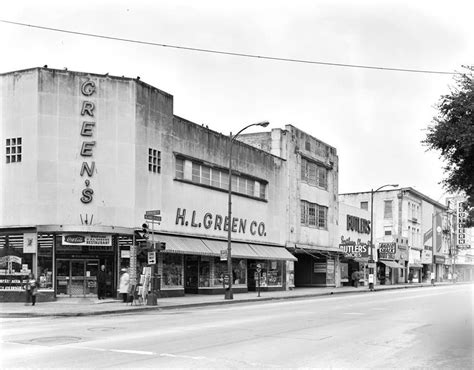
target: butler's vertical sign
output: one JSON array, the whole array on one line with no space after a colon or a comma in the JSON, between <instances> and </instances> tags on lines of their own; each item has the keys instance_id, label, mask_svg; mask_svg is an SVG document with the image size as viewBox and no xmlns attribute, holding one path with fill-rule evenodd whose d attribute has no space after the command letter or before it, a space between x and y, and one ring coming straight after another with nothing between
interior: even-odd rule
<instances>
[{"instance_id":1,"label":"butler's vertical sign","mask_svg":"<svg viewBox=\"0 0 474 370\"><path fill-rule=\"evenodd\" d=\"M94 192L92 188L91 179L93 177L95 170L95 161L93 161L93 151L96 144L96 140L92 140L94 136L95 123L95 104L90 100L96 91L96 86L94 81L88 80L81 84L81 93L83 98L81 110L82 122L80 134L83 139L80 151L80 154L84 159L81 166L80 175L83 178L85 174L88 177L84 182L85 187L82 191L81 202L85 204L90 203L93 199Z\"/></svg>"}]
</instances>

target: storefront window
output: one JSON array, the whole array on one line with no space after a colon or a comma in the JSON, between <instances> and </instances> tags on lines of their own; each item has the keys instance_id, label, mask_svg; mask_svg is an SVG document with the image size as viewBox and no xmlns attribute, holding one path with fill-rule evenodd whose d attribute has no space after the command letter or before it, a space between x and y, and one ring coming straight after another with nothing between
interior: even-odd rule
<instances>
[{"instance_id":1,"label":"storefront window","mask_svg":"<svg viewBox=\"0 0 474 370\"><path fill-rule=\"evenodd\" d=\"M233 285L247 285L247 263L245 259L233 259L232 261L233 281ZM212 280L213 286L218 287L223 287L223 276L228 273L227 261L222 261L221 262L219 258L215 258L213 262L214 262L214 271Z\"/></svg>"},{"instance_id":2,"label":"storefront window","mask_svg":"<svg viewBox=\"0 0 474 370\"><path fill-rule=\"evenodd\" d=\"M210 285L211 273L210 275L211 263L211 258L209 257L201 257L201 260L199 266L199 287L209 287Z\"/></svg>"},{"instance_id":3,"label":"storefront window","mask_svg":"<svg viewBox=\"0 0 474 370\"><path fill-rule=\"evenodd\" d=\"M261 287L282 286L283 276L283 261L258 261L261 266L261 276L260 285Z\"/></svg>"},{"instance_id":4,"label":"storefront window","mask_svg":"<svg viewBox=\"0 0 474 370\"><path fill-rule=\"evenodd\" d=\"M220 261L218 258L214 259L214 271L212 279L212 285L216 287L222 287L223 285L223 277L227 272L227 262L225 261Z\"/></svg>"},{"instance_id":5,"label":"storefront window","mask_svg":"<svg viewBox=\"0 0 474 370\"><path fill-rule=\"evenodd\" d=\"M40 289L53 289L53 264L52 259L53 235L38 235L38 277L40 284Z\"/></svg>"},{"instance_id":6,"label":"storefront window","mask_svg":"<svg viewBox=\"0 0 474 370\"><path fill-rule=\"evenodd\" d=\"M23 253L23 234L16 235L10 235L0 236L0 290L24 290L28 274L33 271L33 258L34 254L30 253Z\"/></svg>"},{"instance_id":7,"label":"storefront window","mask_svg":"<svg viewBox=\"0 0 474 370\"><path fill-rule=\"evenodd\" d=\"M183 259L181 255L165 253L163 255L163 270L162 285L167 288L176 287L183 287Z\"/></svg>"}]
</instances>

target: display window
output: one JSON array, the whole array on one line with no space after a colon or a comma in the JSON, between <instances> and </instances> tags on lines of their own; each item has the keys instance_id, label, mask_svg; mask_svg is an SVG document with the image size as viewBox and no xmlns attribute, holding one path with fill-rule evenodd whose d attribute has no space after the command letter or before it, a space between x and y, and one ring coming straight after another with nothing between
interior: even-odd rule
<instances>
[{"instance_id":1,"label":"display window","mask_svg":"<svg viewBox=\"0 0 474 370\"><path fill-rule=\"evenodd\" d=\"M162 286L165 288L183 287L183 256L175 254L164 253L163 255Z\"/></svg>"},{"instance_id":2,"label":"display window","mask_svg":"<svg viewBox=\"0 0 474 370\"><path fill-rule=\"evenodd\" d=\"M283 276L283 265L284 261L277 261L267 260L265 261L257 262L261 265L260 286L263 287L269 287L282 286ZM256 276L256 280L259 278Z\"/></svg>"},{"instance_id":3,"label":"display window","mask_svg":"<svg viewBox=\"0 0 474 370\"><path fill-rule=\"evenodd\" d=\"M244 259L232 259L232 271L233 285L247 285L247 261ZM228 273L228 268L227 261L222 261L218 258L213 258L213 264L212 285L215 287L223 287L223 276Z\"/></svg>"},{"instance_id":4,"label":"display window","mask_svg":"<svg viewBox=\"0 0 474 370\"><path fill-rule=\"evenodd\" d=\"M209 257L201 257L201 259L199 265L199 287L204 287L202 288L210 287L211 283L211 258Z\"/></svg>"},{"instance_id":5,"label":"display window","mask_svg":"<svg viewBox=\"0 0 474 370\"><path fill-rule=\"evenodd\" d=\"M0 290L25 290L28 276L29 273L33 272L34 253L23 253L23 234L17 234L15 235L4 235L0 236Z\"/></svg>"},{"instance_id":6,"label":"display window","mask_svg":"<svg viewBox=\"0 0 474 370\"><path fill-rule=\"evenodd\" d=\"M53 246L53 235L38 235L38 267L37 269L38 273L39 285L40 289L53 289L53 252L52 254Z\"/></svg>"}]
</instances>

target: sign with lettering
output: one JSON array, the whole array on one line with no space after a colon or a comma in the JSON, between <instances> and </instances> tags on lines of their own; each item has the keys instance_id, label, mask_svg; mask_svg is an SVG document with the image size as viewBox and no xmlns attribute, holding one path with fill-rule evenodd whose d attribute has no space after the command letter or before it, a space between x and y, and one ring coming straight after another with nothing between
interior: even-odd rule
<instances>
[{"instance_id":1,"label":"sign with lettering","mask_svg":"<svg viewBox=\"0 0 474 370\"><path fill-rule=\"evenodd\" d=\"M213 214L208 212L203 215L199 215L194 209L190 216L186 209L177 208L175 224L188 227L199 228L228 231L229 227L229 223L228 216L224 217L218 214ZM266 236L265 223L257 221L234 217L230 223L231 232L245 234L250 233L251 235Z\"/></svg>"},{"instance_id":2,"label":"sign with lettering","mask_svg":"<svg viewBox=\"0 0 474 370\"><path fill-rule=\"evenodd\" d=\"M79 234L64 234L62 237L62 245L73 245L100 246L98 245L105 246L112 246L112 235L101 235Z\"/></svg>"},{"instance_id":3,"label":"sign with lettering","mask_svg":"<svg viewBox=\"0 0 474 370\"><path fill-rule=\"evenodd\" d=\"M352 241L349 236L346 240L342 235L341 239L341 243L339 245L339 249L344 250L344 256L348 258L369 258L369 242L362 243L360 238L356 241Z\"/></svg>"},{"instance_id":4,"label":"sign with lettering","mask_svg":"<svg viewBox=\"0 0 474 370\"><path fill-rule=\"evenodd\" d=\"M354 216L348 214L346 220L347 227L347 231L352 231L360 233L369 234L370 234L370 221L365 219Z\"/></svg>"},{"instance_id":5,"label":"sign with lettering","mask_svg":"<svg viewBox=\"0 0 474 370\"><path fill-rule=\"evenodd\" d=\"M426 249L421 251L421 263L424 264L431 264L433 259L433 252L430 250L426 250Z\"/></svg>"},{"instance_id":6,"label":"sign with lettering","mask_svg":"<svg viewBox=\"0 0 474 370\"><path fill-rule=\"evenodd\" d=\"M95 103L90 101L83 101L82 103L81 116L86 117L88 120L83 120L80 134L86 140L86 138L92 138L96 122L94 121L88 121L94 118ZM96 141L92 140L82 141L82 145L80 151L80 155L88 159L93 156L93 150L96 144ZM82 196L80 199L82 203L87 204L92 201L94 192L90 186L91 182L87 178L84 183L85 187L82 191ZM81 84L81 92L83 96L88 97L92 96L96 91L96 87L95 82L91 80L87 80ZM88 162L84 161L81 166L80 175L82 178L85 172L89 177L93 177L95 170L95 161Z\"/></svg>"},{"instance_id":7,"label":"sign with lettering","mask_svg":"<svg viewBox=\"0 0 474 370\"><path fill-rule=\"evenodd\" d=\"M378 253L379 251L379 258L382 259L391 260L395 260L395 256L397 248L396 247L396 242L390 242L386 243L380 243Z\"/></svg>"},{"instance_id":8,"label":"sign with lettering","mask_svg":"<svg viewBox=\"0 0 474 370\"><path fill-rule=\"evenodd\" d=\"M227 261L228 254L228 250L226 249L224 249L220 251L220 261Z\"/></svg>"},{"instance_id":9,"label":"sign with lettering","mask_svg":"<svg viewBox=\"0 0 474 370\"><path fill-rule=\"evenodd\" d=\"M148 252L148 262L149 266L151 264L156 264L156 252Z\"/></svg>"}]
</instances>

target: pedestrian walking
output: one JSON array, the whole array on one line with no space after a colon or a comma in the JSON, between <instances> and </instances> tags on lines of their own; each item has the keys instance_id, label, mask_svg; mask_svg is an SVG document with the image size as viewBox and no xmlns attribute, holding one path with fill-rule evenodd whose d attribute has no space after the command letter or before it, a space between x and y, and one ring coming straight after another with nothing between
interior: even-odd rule
<instances>
[{"instance_id":1,"label":"pedestrian walking","mask_svg":"<svg viewBox=\"0 0 474 370\"><path fill-rule=\"evenodd\" d=\"M354 287L357 288L358 288L359 284L359 281L360 275L358 271L354 271L351 275L351 279L353 280Z\"/></svg>"},{"instance_id":2,"label":"pedestrian walking","mask_svg":"<svg viewBox=\"0 0 474 370\"><path fill-rule=\"evenodd\" d=\"M97 292L99 301L101 299L105 299L106 291L106 285L107 275L105 271L105 265L102 265L100 269L97 274L97 284L98 288Z\"/></svg>"},{"instance_id":3,"label":"pedestrian walking","mask_svg":"<svg viewBox=\"0 0 474 370\"><path fill-rule=\"evenodd\" d=\"M129 289L130 287L130 278L129 273L128 273L126 268L121 269L122 274L120 279L120 283L119 292L121 295L124 303L127 303Z\"/></svg>"},{"instance_id":4,"label":"pedestrian walking","mask_svg":"<svg viewBox=\"0 0 474 370\"><path fill-rule=\"evenodd\" d=\"M26 304L27 306L31 300L33 306L35 305L38 288L38 282L35 278L34 274L30 272L26 286Z\"/></svg>"},{"instance_id":5,"label":"pedestrian walking","mask_svg":"<svg viewBox=\"0 0 474 370\"><path fill-rule=\"evenodd\" d=\"M435 283L435 273L433 272L432 271L430 276L431 280L431 283L434 287Z\"/></svg>"}]
</instances>

